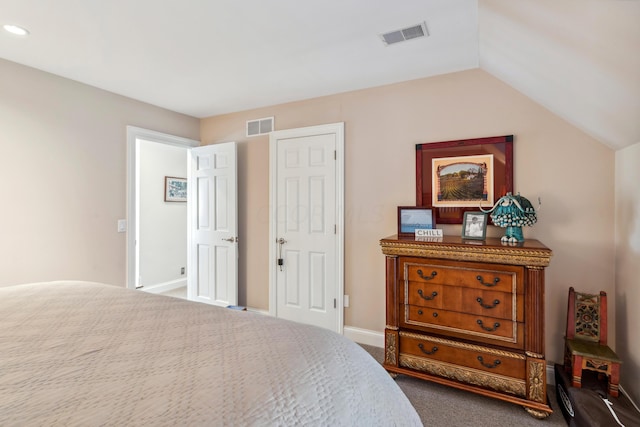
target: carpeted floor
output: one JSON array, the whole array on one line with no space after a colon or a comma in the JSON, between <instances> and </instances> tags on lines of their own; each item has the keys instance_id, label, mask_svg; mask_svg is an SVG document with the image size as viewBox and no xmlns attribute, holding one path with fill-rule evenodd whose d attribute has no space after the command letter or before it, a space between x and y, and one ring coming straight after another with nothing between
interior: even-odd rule
<instances>
[{"instance_id":1,"label":"carpeted floor","mask_svg":"<svg viewBox=\"0 0 640 427\"><path fill-rule=\"evenodd\" d=\"M469 426L478 427L494 427L503 426L522 427L527 426L544 427L567 426L556 400L555 387L548 386L548 396L551 406L554 411L552 415L544 420L538 420L529 415L521 406L489 398L472 393L414 378L400 375L396 379L397 383L407 396L415 408L425 426L434 427L465 427ZM382 364L383 358L383 348L361 345L366 350L377 360Z\"/></svg>"}]
</instances>

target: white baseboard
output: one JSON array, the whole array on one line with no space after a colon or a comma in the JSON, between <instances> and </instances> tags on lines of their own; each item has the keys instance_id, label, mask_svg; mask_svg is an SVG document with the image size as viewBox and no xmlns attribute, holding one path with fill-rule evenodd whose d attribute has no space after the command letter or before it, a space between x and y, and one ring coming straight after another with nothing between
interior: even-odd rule
<instances>
[{"instance_id":1,"label":"white baseboard","mask_svg":"<svg viewBox=\"0 0 640 427\"><path fill-rule=\"evenodd\" d=\"M546 366L547 381L547 385L550 386L554 386L554 388L556 384L555 382L555 378L554 363L550 363L548 362Z\"/></svg>"},{"instance_id":2,"label":"white baseboard","mask_svg":"<svg viewBox=\"0 0 640 427\"><path fill-rule=\"evenodd\" d=\"M382 348L384 347L384 333L360 328L349 326L345 326L343 329L343 335L348 338L357 343L362 344L369 345Z\"/></svg>"},{"instance_id":3,"label":"white baseboard","mask_svg":"<svg viewBox=\"0 0 640 427\"><path fill-rule=\"evenodd\" d=\"M146 285L138 289L147 292L156 294L165 292L187 286L187 279L185 278L162 283L150 285Z\"/></svg>"}]
</instances>

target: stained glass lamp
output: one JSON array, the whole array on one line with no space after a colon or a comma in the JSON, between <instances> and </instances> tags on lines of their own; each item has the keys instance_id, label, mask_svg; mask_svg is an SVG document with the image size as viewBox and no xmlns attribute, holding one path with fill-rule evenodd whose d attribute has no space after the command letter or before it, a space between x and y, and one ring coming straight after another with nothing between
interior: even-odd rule
<instances>
[{"instance_id":1,"label":"stained glass lamp","mask_svg":"<svg viewBox=\"0 0 640 427\"><path fill-rule=\"evenodd\" d=\"M522 229L523 226L531 226L537 222L537 217L535 209L529 200L519 194L515 195L509 193L499 199L492 208L486 211L481 209L484 213L490 213L493 224L506 229L501 241L507 243L523 242L524 240Z\"/></svg>"}]
</instances>

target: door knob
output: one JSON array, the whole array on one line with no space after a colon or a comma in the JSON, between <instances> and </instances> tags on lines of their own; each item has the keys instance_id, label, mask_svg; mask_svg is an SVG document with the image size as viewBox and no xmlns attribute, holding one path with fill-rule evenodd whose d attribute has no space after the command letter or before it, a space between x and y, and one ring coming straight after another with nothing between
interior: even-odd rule
<instances>
[{"instance_id":1,"label":"door knob","mask_svg":"<svg viewBox=\"0 0 640 427\"><path fill-rule=\"evenodd\" d=\"M228 238L222 239L222 240L231 242L235 242L237 241L237 237L230 237Z\"/></svg>"}]
</instances>

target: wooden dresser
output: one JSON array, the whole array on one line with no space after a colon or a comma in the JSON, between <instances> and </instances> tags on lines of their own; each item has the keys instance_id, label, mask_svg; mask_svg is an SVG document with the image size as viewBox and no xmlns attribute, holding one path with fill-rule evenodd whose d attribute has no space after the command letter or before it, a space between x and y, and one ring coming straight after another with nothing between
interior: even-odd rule
<instances>
[{"instance_id":1,"label":"wooden dresser","mask_svg":"<svg viewBox=\"0 0 640 427\"><path fill-rule=\"evenodd\" d=\"M464 241L460 237L446 236L439 241L420 241L392 236L379 241L386 258L386 318L384 367L392 374L405 374L522 405L530 414L538 418L546 418L552 411L547 399L544 324L544 269L549 263L553 252L538 241L532 239L516 245L501 244L499 239L488 238L484 241Z\"/></svg>"}]
</instances>

